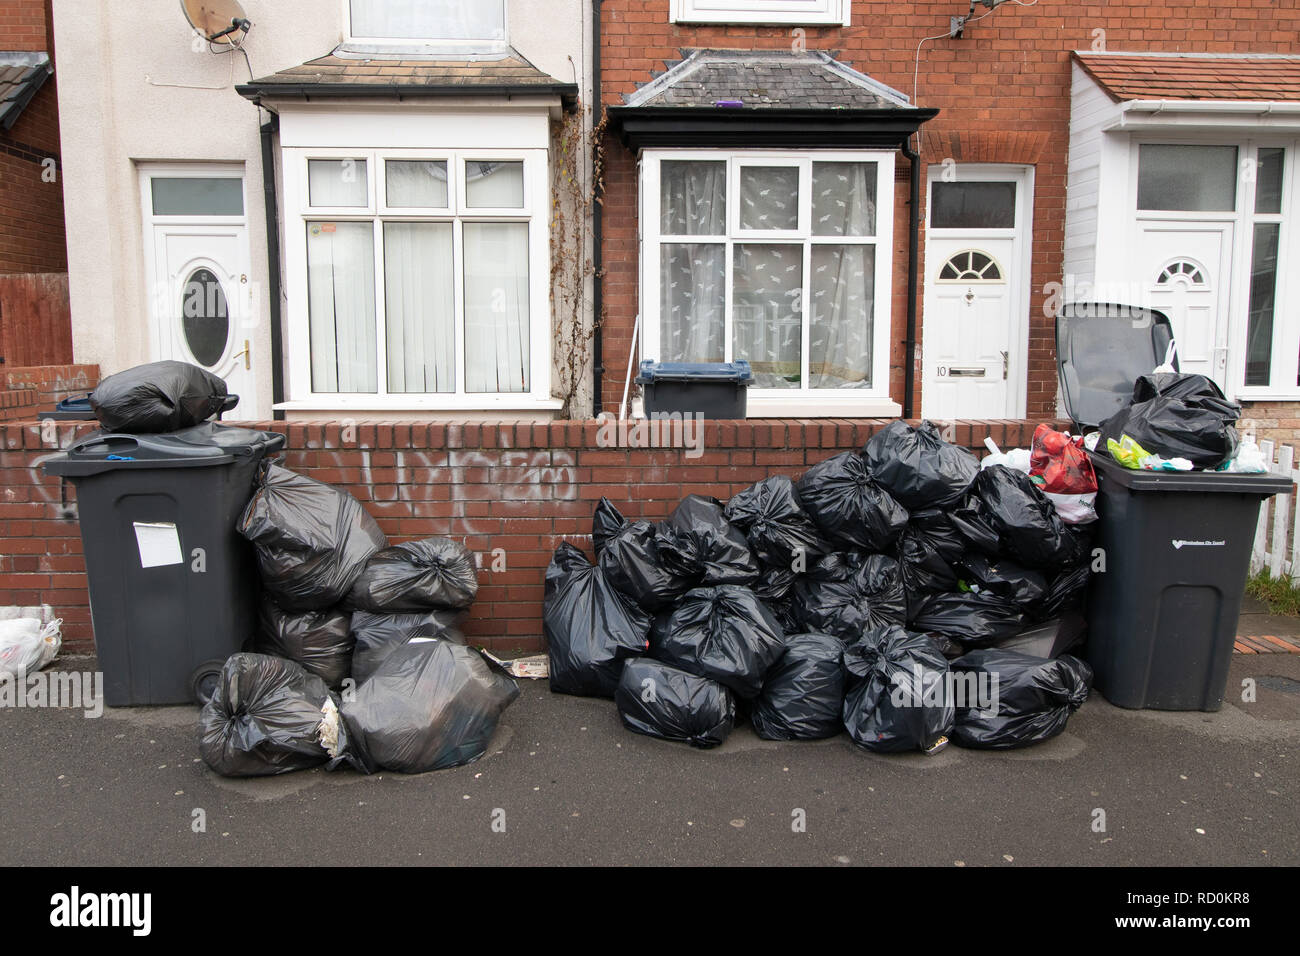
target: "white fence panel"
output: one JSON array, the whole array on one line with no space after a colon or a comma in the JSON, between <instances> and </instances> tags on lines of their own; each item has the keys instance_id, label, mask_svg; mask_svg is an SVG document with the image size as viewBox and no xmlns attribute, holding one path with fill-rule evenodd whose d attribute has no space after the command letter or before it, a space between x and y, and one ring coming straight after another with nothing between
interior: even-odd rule
<instances>
[{"instance_id":1,"label":"white fence panel","mask_svg":"<svg viewBox=\"0 0 1300 956\"><path fill-rule=\"evenodd\" d=\"M1261 504L1250 567L1252 575L1266 567L1274 578L1287 576L1295 583L1300 584L1300 509L1292 513L1293 495L1276 495ZM1300 468L1296 467L1295 450L1290 446L1276 446L1273 441L1263 440L1258 443L1263 456L1270 464L1270 472L1275 475L1288 478L1294 482L1300 482Z\"/></svg>"}]
</instances>

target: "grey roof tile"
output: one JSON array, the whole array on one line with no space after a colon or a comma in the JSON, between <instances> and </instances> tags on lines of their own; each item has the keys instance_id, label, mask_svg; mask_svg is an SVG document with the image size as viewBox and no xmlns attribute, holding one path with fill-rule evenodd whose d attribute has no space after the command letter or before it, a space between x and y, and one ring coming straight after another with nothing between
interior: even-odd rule
<instances>
[{"instance_id":1,"label":"grey roof tile","mask_svg":"<svg viewBox=\"0 0 1300 956\"><path fill-rule=\"evenodd\" d=\"M6 131L12 128L22 111L53 72L53 68L47 52L32 52L0 51L0 130Z\"/></svg>"},{"instance_id":2,"label":"grey roof tile","mask_svg":"<svg viewBox=\"0 0 1300 956\"><path fill-rule=\"evenodd\" d=\"M713 107L720 101L741 101L745 108L912 109L907 97L820 51L755 51L702 49L687 51L684 59L624 98L628 107Z\"/></svg>"},{"instance_id":3,"label":"grey roof tile","mask_svg":"<svg viewBox=\"0 0 1300 956\"><path fill-rule=\"evenodd\" d=\"M252 81L249 85L271 93L278 86L346 86L355 84L424 87L440 86L472 89L476 86L553 89L562 82L538 69L513 49L499 58L481 59L455 59L443 57L389 59L385 58L369 59L358 55L340 56L336 52Z\"/></svg>"}]
</instances>

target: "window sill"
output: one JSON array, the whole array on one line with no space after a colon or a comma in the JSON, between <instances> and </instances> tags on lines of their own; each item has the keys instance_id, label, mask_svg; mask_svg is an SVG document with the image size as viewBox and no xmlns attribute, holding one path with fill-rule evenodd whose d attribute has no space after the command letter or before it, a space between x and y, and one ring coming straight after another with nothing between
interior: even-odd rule
<instances>
[{"instance_id":1,"label":"window sill","mask_svg":"<svg viewBox=\"0 0 1300 956\"><path fill-rule=\"evenodd\" d=\"M341 59L370 60L395 60L412 59L482 61L504 60L510 53L510 47L505 40L456 41L431 39L425 40L370 38L359 39L355 38L346 41L335 48L333 55Z\"/></svg>"},{"instance_id":2,"label":"window sill","mask_svg":"<svg viewBox=\"0 0 1300 956\"><path fill-rule=\"evenodd\" d=\"M838 397L822 399L790 398L783 396L767 396L751 393L747 397L747 418L796 418L815 419L838 418L899 418L902 414L901 405L887 398L875 396L858 398ZM632 402L632 418L645 418L644 400L639 397Z\"/></svg>"},{"instance_id":3,"label":"window sill","mask_svg":"<svg viewBox=\"0 0 1300 956\"><path fill-rule=\"evenodd\" d=\"M553 398L539 399L526 395L512 395L488 397L466 396L450 396L446 398L386 396L349 396L344 397L314 396L307 399L286 401L274 405L274 410L289 412L313 412L438 413L481 412L493 414L512 411L525 412L558 412L563 406L563 400Z\"/></svg>"},{"instance_id":4,"label":"window sill","mask_svg":"<svg viewBox=\"0 0 1300 956\"><path fill-rule=\"evenodd\" d=\"M886 397L875 396L851 397L840 396L828 397L793 397L759 395L752 393L747 398L748 418L794 417L799 418L897 418L902 416L902 406Z\"/></svg>"},{"instance_id":5,"label":"window sill","mask_svg":"<svg viewBox=\"0 0 1300 956\"><path fill-rule=\"evenodd\" d=\"M1241 403L1258 403L1300 402L1300 391L1293 390L1289 391L1267 392L1249 392L1239 389L1232 400ZM1242 417L1250 417L1244 413Z\"/></svg>"}]
</instances>

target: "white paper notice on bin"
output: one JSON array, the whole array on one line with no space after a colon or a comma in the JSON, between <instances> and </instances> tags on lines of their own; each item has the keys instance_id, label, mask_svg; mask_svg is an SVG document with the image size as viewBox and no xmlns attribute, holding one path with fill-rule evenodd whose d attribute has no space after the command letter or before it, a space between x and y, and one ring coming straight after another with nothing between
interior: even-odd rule
<instances>
[{"instance_id":1,"label":"white paper notice on bin","mask_svg":"<svg viewBox=\"0 0 1300 956\"><path fill-rule=\"evenodd\" d=\"M147 568L174 565L183 563L183 559L177 526L173 523L163 522L133 522L142 568Z\"/></svg>"}]
</instances>

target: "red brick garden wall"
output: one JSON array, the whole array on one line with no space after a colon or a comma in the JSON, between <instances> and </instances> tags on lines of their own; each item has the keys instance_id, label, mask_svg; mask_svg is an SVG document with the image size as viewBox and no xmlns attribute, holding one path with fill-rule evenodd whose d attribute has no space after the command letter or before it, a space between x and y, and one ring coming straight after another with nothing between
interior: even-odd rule
<instances>
[{"instance_id":1,"label":"red brick garden wall","mask_svg":"<svg viewBox=\"0 0 1300 956\"><path fill-rule=\"evenodd\" d=\"M857 449L885 422L869 420L781 421L706 422L703 431L703 453L694 458L686 449L637 449L600 447L596 422L452 424L339 424L260 423L251 426L287 434L286 466L322 481L343 487L360 499L393 541L436 535L455 537L481 556L480 591L466 629L474 641L500 649L541 649L542 576L555 547L566 538L588 547L592 512L600 496L608 496L630 517L663 518L687 494L700 493L725 499L750 483L773 474L799 475L809 466L844 450ZM84 566L72 486L45 475L39 465L91 425L0 424L0 605L51 604L63 619L68 649L89 649L92 637ZM1003 448L1028 445L1034 424L1021 422L954 422L954 441L981 450L988 434ZM492 570L497 556L504 556L506 570Z\"/></svg>"},{"instance_id":2,"label":"red brick garden wall","mask_svg":"<svg viewBox=\"0 0 1300 956\"><path fill-rule=\"evenodd\" d=\"M55 76L47 80L8 132L0 132L0 273L54 273L67 271L67 263L61 177L63 171L57 166L60 147ZM0 5L0 51L49 52L53 60L53 31L49 0L5 0ZM47 158L55 160L54 179L42 176Z\"/></svg>"},{"instance_id":3,"label":"red brick garden wall","mask_svg":"<svg viewBox=\"0 0 1300 956\"><path fill-rule=\"evenodd\" d=\"M1070 51L1097 48L1128 51L1294 53L1300 29L1300 4L1275 0L1227 0L1223 3L1173 2L1040 0L1033 7L1007 3L967 29L964 38L931 40L921 49L918 90L912 91L918 42L947 31L950 17L967 12L961 0L919 0L889 4L852 0L852 27L806 27L801 38L809 50L823 50L910 96L919 106L940 108L942 114L922 128L922 165L944 161L1022 164L1035 167L1027 411L1030 418L1055 414L1056 384L1053 321L1043 314L1045 284L1062 279L1070 98ZM602 5L602 88L605 106L614 105L681 56L682 48L789 49L794 38L790 28L746 26L688 26L668 23L668 0L606 0ZM607 171L604 209L606 305L603 396L607 408L616 408L622 392L637 302L635 157L611 134L606 143ZM895 195L894 284L890 382L892 398L902 404L905 320L907 184L898 181ZM920 370L918 365L915 409L919 410ZM899 155L898 170L905 174L908 165Z\"/></svg>"}]
</instances>

